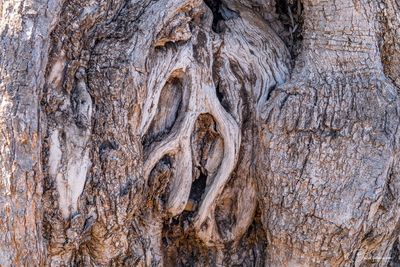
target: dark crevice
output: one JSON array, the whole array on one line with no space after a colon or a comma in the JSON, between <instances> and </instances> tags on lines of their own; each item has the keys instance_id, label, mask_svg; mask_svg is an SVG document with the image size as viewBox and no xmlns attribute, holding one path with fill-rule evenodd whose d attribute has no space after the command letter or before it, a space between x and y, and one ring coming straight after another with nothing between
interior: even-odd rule
<instances>
[{"instance_id":1,"label":"dark crevice","mask_svg":"<svg viewBox=\"0 0 400 267\"><path fill-rule=\"evenodd\" d=\"M303 39L303 5L301 0L276 0L276 12L278 16L279 20L284 28L284 31L279 34L289 49L293 60L298 56L300 52Z\"/></svg>"},{"instance_id":2,"label":"dark crevice","mask_svg":"<svg viewBox=\"0 0 400 267\"><path fill-rule=\"evenodd\" d=\"M218 33L222 32L222 28L220 27L219 22L224 20L224 19L220 11L220 10L222 3L220 0L204 0L205 4L210 8L213 14L212 30L217 33Z\"/></svg>"},{"instance_id":3,"label":"dark crevice","mask_svg":"<svg viewBox=\"0 0 400 267\"><path fill-rule=\"evenodd\" d=\"M231 112L229 100L226 94L227 93L224 85L223 81L220 76L223 63L220 52L221 47L219 47L217 52L214 55L215 60L213 61L212 70L212 74L214 83L216 86L216 90L215 88L217 98L225 110L229 113Z\"/></svg>"},{"instance_id":4,"label":"dark crevice","mask_svg":"<svg viewBox=\"0 0 400 267\"><path fill-rule=\"evenodd\" d=\"M400 266L400 246L399 239L397 238L393 245L390 255L390 260L388 266L391 267Z\"/></svg>"},{"instance_id":5,"label":"dark crevice","mask_svg":"<svg viewBox=\"0 0 400 267\"><path fill-rule=\"evenodd\" d=\"M103 142L102 143L99 147L99 154L102 155L108 150L114 150L118 149L118 145L117 142L116 142L112 140L110 141L111 140L107 140Z\"/></svg>"},{"instance_id":6,"label":"dark crevice","mask_svg":"<svg viewBox=\"0 0 400 267\"><path fill-rule=\"evenodd\" d=\"M226 97L225 96L224 92L219 83L217 83L216 90L216 95L219 101L225 110L229 113L230 111L230 109L228 101Z\"/></svg>"},{"instance_id":7,"label":"dark crevice","mask_svg":"<svg viewBox=\"0 0 400 267\"><path fill-rule=\"evenodd\" d=\"M239 16L239 13L229 8L220 0L204 0L205 4L210 8L213 14L212 30L217 33L220 33L224 31L224 25L223 21L235 18Z\"/></svg>"},{"instance_id":8,"label":"dark crevice","mask_svg":"<svg viewBox=\"0 0 400 267\"><path fill-rule=\"evenodd\" d=\"M217 130L217 124L212 115L208 114L201 114L198 118L196 122L194 130L191 137L192 151L194 165L198 168L194 168L193 176L196 178L202 175L207 175L211 179L207 182L212 184L212 180L214 176L215 166L217 162L210 162L210 158L213 158L213 161L221 162L221 155L217 154L221 152L221 147L223 144L223 140Z\"/></svg>"},{"instance_id":9,"label":"dark crevice","mask_svg":"<svg viewBox=\"0 0 400 267\"><path fill-rule=\"evenodd\" d=\"M276 0L276 10L277 14L281 15L283 14L287 14L288 4L289 6L288 0Z\"/></svg>"},{"instance_id":10,"label":"dark crevice","mask_svg":"<svg viewBox=\"0 0 400 267\"><path fill-rule=\"evenodd\" d=\"M162 237L163 252L164 262L164 266L214 266L213 264L209 264L210 255L211 251L197 238L192 228L188 227L190 224L190 219L192 212L183 211L180 215L163 222Z\"/></svg>"},{"instance_id":11,"label":"dark crevice","mask_svg":"<svg viewBox=\"0 0 400 267\"><path fill-rule=\"evenodd\" d=\"M274 90L276 87L276 85L270 87L266 98L266 103L271 97L271 95Z\"/></svg>"},{"instance_id":12,"label":"dark crevice","mask_svg":"<svg viewBox=\"0 0 400 267\"><path fill-rule=\"evenodd\" d=\"M220 102L222 103L223 102L224 96L221 91L219 86L219 82L216 87L216 94L219 101Z\"/></svg>"},{"instance_id":13,"label":"dark crevice","mask_svg":"<svg viewBox=\"0 0 400 267\"><path fill-rule=\"evenodd\" d=\"M261 220L261 212L259 207L257 207L255 216L251 224L241 239L237 244L229 243L225 244L224 253L225 251L227 256L223 260L225 264L224 266L267 266L266 263L267 260L265 252L267 249L267 238L265 230L263 228ZM233 258L232 255L242 255L244 254L247 253L248 257L237 257Z\"/></svg>"},{"instance_id":14,"label":"dark crevice","mask_svg":"<svg viewBox=\"0 0 400 267\"><path fill-rule=\"evenodd\" d=\"M162 238L162 242L164 253L165 266L194 266L197 261L208 257L202 252L207 252L207 248L202 243L196 236L194 230L191 226L192 221L206 187L207 175L200 171L199 170L200 175L198 177L192 184L188 203L189 202L193 202L195 209L185 210L180 214L163 222Z\"/></svg>"},{"instance_id":15,"label":"dark crevice","mask_svg":"<svg viewBox=\"0 0 400 267\"><path fill-rule=\"evenodd\" d=\"M198 204L201 200L206 188L207 180L207 175L205 174L200 170L199 169L200 173L199 177L192 183L190 194L188 198L194 201Z\"/></svg>"}]
</instances>

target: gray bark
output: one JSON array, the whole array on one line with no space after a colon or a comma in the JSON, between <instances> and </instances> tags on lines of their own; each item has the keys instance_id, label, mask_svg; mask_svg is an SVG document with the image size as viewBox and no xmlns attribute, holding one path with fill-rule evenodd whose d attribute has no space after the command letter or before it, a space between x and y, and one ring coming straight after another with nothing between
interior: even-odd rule
<instances>
[{"instance_id":1,"label":"gray bark","mask_svg":"<svg viewBox=\"0 0 400 267\"><path fill-rule=\"evenodd\" d=\"M398 0L264 0L164 0L38 1L0 0L0 266L395 266L399 263L400 171L399 167L400 7Z\"/></svg>"}]
</instances>

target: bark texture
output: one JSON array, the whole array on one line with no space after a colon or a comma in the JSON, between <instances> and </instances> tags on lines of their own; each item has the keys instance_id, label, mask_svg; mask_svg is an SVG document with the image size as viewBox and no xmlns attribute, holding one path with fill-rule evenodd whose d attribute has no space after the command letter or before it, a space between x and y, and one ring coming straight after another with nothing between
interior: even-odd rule
<instances>
[{"instance_id":1,"label":"bark texture","mask_svg":"<svg viewBox=\"0 0 400 267\"><path fill-rule=\"evenodd\" d=\"M400 2L396 0L104 0L93 1L73 0L0 0L0 266L398 266L400 262L400 161L399 133L400 117Z\"/></svg>"}]
</instances>

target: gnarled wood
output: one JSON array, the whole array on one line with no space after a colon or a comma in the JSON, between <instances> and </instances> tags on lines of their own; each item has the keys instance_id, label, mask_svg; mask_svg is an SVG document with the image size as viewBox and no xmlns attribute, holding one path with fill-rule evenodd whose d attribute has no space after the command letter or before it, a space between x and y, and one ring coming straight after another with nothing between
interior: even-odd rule
<instances>
[{"instance_id":1,"label":"gnarled wood","mask_svg":"<svg viewBox=\"0 0 400 267\"><path fill-rule=\"evenodd\" d=\"M397 0L265 0L161 0L37 1L0 0L0 93L0 266L367 266L395 266L399 261L399 98L399 45L400 7Z\"/></svg>"}]
</instances>

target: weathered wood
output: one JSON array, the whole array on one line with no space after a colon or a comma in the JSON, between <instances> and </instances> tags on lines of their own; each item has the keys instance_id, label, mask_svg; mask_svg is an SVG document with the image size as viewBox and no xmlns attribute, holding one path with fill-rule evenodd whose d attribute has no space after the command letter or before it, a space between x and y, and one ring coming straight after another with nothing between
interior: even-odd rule
<instances>
[{"instance_id":1,"label":"weathered wood","mask_svg":"<svg viewBox=\"0 0 400 267\"><path fill-rule=\"evenodd\" d=\"M395 266L398 262L400 201L399 158L399 46L400 6L398 0L301 0L172 0L30 1L0 0L0 93L0 266L297 266Z\"/></svg>"}]
</instances>

